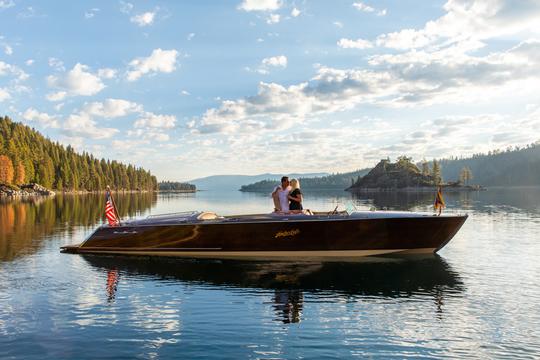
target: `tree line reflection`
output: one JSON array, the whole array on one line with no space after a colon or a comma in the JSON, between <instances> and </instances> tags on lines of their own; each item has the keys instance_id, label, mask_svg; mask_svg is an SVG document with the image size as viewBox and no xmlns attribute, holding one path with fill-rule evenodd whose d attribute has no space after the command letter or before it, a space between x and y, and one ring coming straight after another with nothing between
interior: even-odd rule
<instances>
[{"instance_id":1,"label":"tree line reflection","mask_svg":"<svg viewBox=\"0 0 540 360\"><path fill-rule=\"evenodd\" d=\"M77 227L94 227L104 219L105 197L101 194L90 194L88 195L60 195L50 198L0 199L0 261L12 260L23 253L33 252L36 248L35 240L39 241L46 236L54 235L55 232L63 232L69 236L73 235ZM119 205L118 210L121 217L131 217L140 215L155 205L157 201L157 193L130 193L116 195Z\"/></svg>"}]
</instances>

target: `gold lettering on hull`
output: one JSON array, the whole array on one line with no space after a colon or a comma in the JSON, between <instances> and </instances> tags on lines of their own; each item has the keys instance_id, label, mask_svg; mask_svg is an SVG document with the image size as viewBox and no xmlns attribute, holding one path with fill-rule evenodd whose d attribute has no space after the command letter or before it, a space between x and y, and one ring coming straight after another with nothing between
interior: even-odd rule
<instances>
[{"instance_id":1,"label":"gold lettering on hull","mask_svg":"<svg viewBox=\"0 0 540 360\"><path fill-rule=\"evenodd\" d=\"M275 238L291 236L294 236L300 233L300 230L298 229L292 229L294 230L285 231L281 231L276 233Z\"/></svg>"}]
</instances>

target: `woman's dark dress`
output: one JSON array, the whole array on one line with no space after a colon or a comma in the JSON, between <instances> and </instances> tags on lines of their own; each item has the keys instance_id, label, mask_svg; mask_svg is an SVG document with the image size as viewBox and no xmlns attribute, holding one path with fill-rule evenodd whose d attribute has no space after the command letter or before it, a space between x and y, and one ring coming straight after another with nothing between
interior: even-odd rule
<instances>
[{"instance_id":1,"label":"woman's dark dress","mask_svg":"<svg viewBox=\"0 0 540 360\"><path fill-rule=\"evenodd\" d=\"M303 210L303 208L301 202L298 202L294 200L290 200L289 210ZM289 196L296 197L297 197L302 194L300 190L301 189L296 189L289 193Z\"/></svg>"}]
</instances>

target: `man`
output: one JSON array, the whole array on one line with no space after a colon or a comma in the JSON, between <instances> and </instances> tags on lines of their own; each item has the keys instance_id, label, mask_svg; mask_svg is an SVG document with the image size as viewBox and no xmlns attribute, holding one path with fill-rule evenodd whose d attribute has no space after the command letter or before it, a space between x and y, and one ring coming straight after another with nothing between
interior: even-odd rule
<instances>
[{"instance_id":1,"label":"man","mask_svg":"<svg viewBox=\"0 0 540 360\"><path fill-rule=\"evenodd\" d=\"M274 202L274 212L289 212L289 201L288 197L290 190L289 179L286 175L281 178L281 185L276 187L272 193L272 197Z\"/></svg>"}]
</instances>

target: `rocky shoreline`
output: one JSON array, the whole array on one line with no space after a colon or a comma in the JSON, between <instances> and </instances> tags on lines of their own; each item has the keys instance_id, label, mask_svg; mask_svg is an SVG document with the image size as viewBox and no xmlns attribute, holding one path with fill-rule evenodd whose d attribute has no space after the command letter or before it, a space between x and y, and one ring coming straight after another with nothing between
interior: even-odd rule
<instances>
[{"instance_id":1,"label":"rocky shoreline","mask_svg":"<svg viewBox=\"0 0 540 360\"><path fill-rule=\"evenodd\" d=\"M0 184L0 197L42 197L55 196L56 194L71 195L75 195L98 194L105 193L106 190L95 191L81 190L60 190L55 191L44 187L38 184L33 183L31 184L25 184L18 186ZM151 191L145 190L112 190L113 193L145 193Z\"/></svg>"},{"instance_id":2,"label":"rocky shoreline","mask_svg":"<svg viewBox=\"0 0 540 360\"><path fill-rule=\"evenodd\" d=\"M9 186L4 184L0 184L0 196L7 197L17 197L40 196L53 196L57 193L38 184L24 184L17 187L13 186Z\"/></svg>"}]
</instances>

